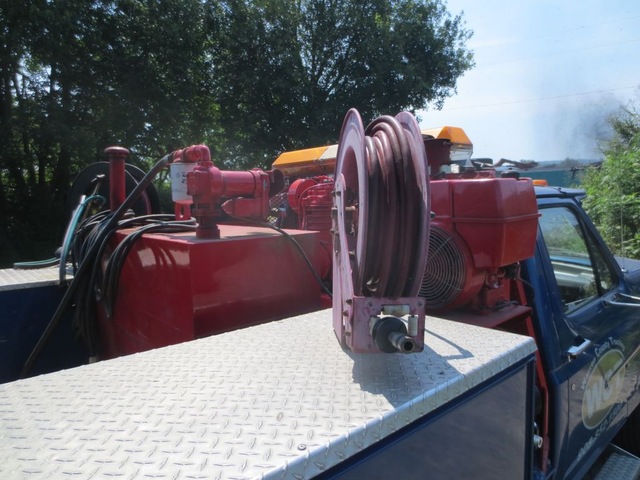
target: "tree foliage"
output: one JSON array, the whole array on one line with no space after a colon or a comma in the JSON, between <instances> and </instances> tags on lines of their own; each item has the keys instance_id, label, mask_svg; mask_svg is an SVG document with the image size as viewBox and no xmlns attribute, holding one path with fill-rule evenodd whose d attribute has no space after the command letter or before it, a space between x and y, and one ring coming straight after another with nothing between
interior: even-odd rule
<instances>
[{"instance_id":1,"label":"tree foliage","mask_svg":"<svg viewBox=\"0 0 640 480\"><path fill-rule=\"evenodd\" d=\"M269 161L280 151L335 142L345 113L351 107L357 108L366 120L384 113L421 109L431 105L437 107L454 92L457 78L472 66L471 53L463 47L470 34L463 26L461 16L452 17L440 1L380 0L364 2L353 0L309 0L294 2L287 0L235 0L226 2L220 45L216 58L217 74L221 80L220 107L226 142L237 161L243 165Z\"/></svg>"},{"instance_id":2,"label":"tree foliage","mask_svg":"<svg viewBox=\"0 0 640 480\"><path fill-rule=\"evenodd\" d=\"M640 112L635 104L622 109L617 115L610 118L613 134L612 138L607 141L603 148L604 158L600 168L589 170L583 179L582 184L588 194L583 204L601 232L605 240L616 254L634 258L640 258Z\"/></svg>"},{"instance_id":3,"label":"tree foliage","mask_svg":"<svg viewBox=\"0 0 640 480\"><path fill-rule=\"evenodd\" d=\"M217 106L207 60L203 53L211 43L209 32L214 28L214 11L197 0L118 1L32 0L21 2L3 0L0 4L0 33L3 45L0 69L0 263L7 263L16 259L51 254L65 227L65 196L72 180L82 167L101 158L101 152L109 145L120 144L131 148L133 163L157 156L181 144L199 142L217 125Z\"/></svg>"},{"instance_id":4,"label":"tree foliage","mask_svg":"<svg viewBox=\"0 0 640 480\"><path fill-rule=\"evenodd\" d=\"M368 0L222 0L0 0L0 247L0 264L40 254L39 243L49 247L60 241L65 221L64 197L75 175L86 165L100 159L104 148L117 143L131 149L133 163L145 163L184 145L207 142L217 163L226 168L266 167L283 150L336 142L344 114L351 106L359 109L366 120L379 114L437 106L455 91L456 79L472 66L472 55L464 46L470 35L460 16L450 16L441 0Z\"/></svg>"}]
</instances>

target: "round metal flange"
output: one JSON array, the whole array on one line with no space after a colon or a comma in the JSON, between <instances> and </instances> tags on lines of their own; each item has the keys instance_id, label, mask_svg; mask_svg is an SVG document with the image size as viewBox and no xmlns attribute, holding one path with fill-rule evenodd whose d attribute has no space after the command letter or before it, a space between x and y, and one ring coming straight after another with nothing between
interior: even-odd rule
<instances>
[{"instance_id":1,"label":"round metal flange","mask_svg":"<svg viewBox=\"0 0 640 480\"><path fill-rule=\"evenodd\" d=\"M336 202L338 221L338 231L343 265L351 265L352 281L355 294L361 294L360 285L362 285L366 255L368 220L368 170L364 128L360 115L355 109L350 109L346 116L341 131L336 161L336 168L335 181L337 198Z\"/></svg>"},{"instance_id":2,"label":"round metal flange","mask_svg":"<svg viewBox=\"0 0 640 480\"><path fill-rule=\"evenodd\" d=\"M420 209L422 213L418 217L419 223L416 241L418 245L414 249L415 254L409 284L407 285L408 295L413 296L417 295L420 288L427 261L428 246L431 218L430 186L427 168L427 156L421 132L414 116L407 112L400 112L396 118L405 131L409 139L409 146L411 150L411 157L415 174L416 185L419 191Z\"/></svg>"}]
</instances>

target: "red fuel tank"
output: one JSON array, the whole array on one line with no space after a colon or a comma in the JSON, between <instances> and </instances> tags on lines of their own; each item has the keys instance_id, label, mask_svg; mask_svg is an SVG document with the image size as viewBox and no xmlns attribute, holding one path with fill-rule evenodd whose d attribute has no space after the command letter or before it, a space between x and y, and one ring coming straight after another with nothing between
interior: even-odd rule
<instances>
[{"instance_id":1,"label":"red fuel tank","mask_svg":"<svg viewBox=\"0 0 640 480\"><path fill-rule=\"evenodd\" d=\"M321 289L302 256L288 238L268 228L231 225L219 225L221 234L219 239L198 239L194 233L158 234L145 234L135 244L123 265L111 318L100 308L98 313L101 333L101 354L105 359L177 343L316 310L322 307ZM289 234L295 239L316 269L320 271L324 253L319 246L319 232L288 230ZM114 243L119 243L130 231L124 230L116 232ZM238 345L239 349L252 347L249 345Z\"/></svg>"}]
</instances>

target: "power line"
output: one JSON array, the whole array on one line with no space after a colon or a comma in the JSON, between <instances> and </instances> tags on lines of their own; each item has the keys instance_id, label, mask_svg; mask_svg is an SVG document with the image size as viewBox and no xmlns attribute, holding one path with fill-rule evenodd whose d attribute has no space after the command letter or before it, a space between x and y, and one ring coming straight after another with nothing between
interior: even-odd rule
<instances>
[{"instance_id":1,"label":"power line","mask_svg":"<svg viewBox=\"0 0 640 480\"><path fill-rule=\"evenodd\" d=\"M587 25L583 25L563 30L559 30L529 37L520 38L509 43L514 43L527 42L532 40L536 40L541 38L552 37L560 34L569 33L574 31L614 24L623 23L640 18L640 16L633 16L622 19ZM483 45L473 48L473 50L487 48L494 48L503 45Z\"/></svg>"},{"instance_id":2,"label":"power line","mask_svg":"<svg viewBox=\"0 0 640 480\"><path fill-rule=\"evenodd\" d=\"M640 42L640 38L607 44L600 44L595 46L576 48L578 49L556 51L545 55L530 57L523 57L515 59L480 65L476 70L488 67L492 67L498 65L541 59L555 56L600 48L607 48L630 43Z\"/></svg>"},{"instance_id":3,"label":"power line","mask_svg":"<svg viewBox=\"0 0 640 480\"><path fill-rule=\"evenodd\" d=\"M634 86L623 87L599 90L593 91L562 95L536 98L493 103L465 106L450 107L446 110L455 110L468 109L483 108L497 106L520 104L527 103L540 102L550 100L554 100L566 98L578 97L590 95L615 92L616 91L629 90L638 88L638 85Z\"/></svg>"}]
</instances>

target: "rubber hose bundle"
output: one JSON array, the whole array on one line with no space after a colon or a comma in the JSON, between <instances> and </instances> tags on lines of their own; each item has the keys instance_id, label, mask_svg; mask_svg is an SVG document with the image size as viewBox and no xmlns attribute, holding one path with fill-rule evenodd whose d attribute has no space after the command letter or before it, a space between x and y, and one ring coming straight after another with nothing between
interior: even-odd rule
<instances>
[{"instance_id":1,"label":"rubber hose bundle","mask_svg":"<svg viewBox=\"0 0 640 480\"><path fill-rule=\"evenodd\" d=\"M136 241L148 233L175 233L189 231L195 231L196 225L194 219L176 221L174 215L160 215L137 217L120 222L119 228L132 228L137 227L120 242L111 253L105 266L101 280L97 277L93 279L96 301L101 303L108 318L112 317L121 271L128 255ZM98 268L94 272L94 276L102 270Z\"/></svg>"},{"instance_id":2,"label":"rubber hose bundle","mask_svg":"<svg viewBox=\"0 0 640 480\"><path fill-rule=\"evenodd\" d=\"M359 232L368 236L366 262L363 267L364 272L361 290L365 296L390 297L407 296L412 295L411 289L417 274L421 278L423 272L416 271L416 264L414 260L416 248L423 248L420 237L420 226L425 220L426 213L423 208L410 143L413 139L396 118L389 116L381 116L369 124L365 131L365 144L368 167L368 189L369 195L368 220L368 232Z\"/></svg>"},{"instance_id":3,"label":"rubber hose bundle","mask_svg":"<svg viewBox=\"0 0 640 480\"><path fill-rule=\"evenodd\" d=\"M78 246L74 250L75 256L74 263L77 267L74 272L74 276L57 309L23 367L20 377L24 378L29 374L35 362L65 313L71 306L75 305L78 313L90 311L89 307L94 300L91 294L92 285L95 285L94 276L99 269L102 256L112 234L117 230L119 223L128 213L133 204L147 188L159 172L167 166L173 158L173 152L159 160L150 171L146 174L116 211L111 211L102 212L88 221L92 228L85 225L79 228L79 237L85 236L83 242L76 241ZM84 320L78 326L80 333L89 344L90 355L94 355L96 350L95 341L96 337L95 322Z\"/></svg>"}]
</instances>

